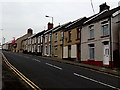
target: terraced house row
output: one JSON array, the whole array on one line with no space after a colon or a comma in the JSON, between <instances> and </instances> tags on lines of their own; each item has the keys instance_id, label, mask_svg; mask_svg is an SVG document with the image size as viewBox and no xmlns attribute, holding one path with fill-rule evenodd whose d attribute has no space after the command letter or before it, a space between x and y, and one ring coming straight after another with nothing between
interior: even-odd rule
<instances>
[{"instance_id":1,"label":"terraced house row","mask_svg":"<svg viewBox=\"0 0 120 90\"><path fill-rule=\"evenodd\" d=\"M53 23L48 23L48 29L32 35L26 38L24 38L21 42L21 48L22 52L26 53L30 53L43 56L54 57L61 59L65 59L77 61L81 63L83 63L97 65L101 66L105 65L111 67L118 67L120 64L119 52L120 50L120 6L117 7L113 9L109 10L110 7L105 3L101 5L100 4L100 9L99 13L89 17L83 17L71 22L68 22L62 25L59 25L55 27L53 27Z\"/></svg>"}]
</instances>

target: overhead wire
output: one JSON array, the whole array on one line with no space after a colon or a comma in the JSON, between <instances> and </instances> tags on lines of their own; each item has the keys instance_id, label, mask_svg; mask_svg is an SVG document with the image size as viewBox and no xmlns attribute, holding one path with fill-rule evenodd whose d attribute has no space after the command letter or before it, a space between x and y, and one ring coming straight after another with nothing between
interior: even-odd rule
<instances>
[{"instance_id":1,"label":"overhead wire","mask_svg":"<svg viewBox=\"0 0 120 90\"><path fill-rule=\"evenodd\" d=\"M95 10L94 9L92 0L90 0L93 12L95 15Z\"/></svg>"}]
</instances>

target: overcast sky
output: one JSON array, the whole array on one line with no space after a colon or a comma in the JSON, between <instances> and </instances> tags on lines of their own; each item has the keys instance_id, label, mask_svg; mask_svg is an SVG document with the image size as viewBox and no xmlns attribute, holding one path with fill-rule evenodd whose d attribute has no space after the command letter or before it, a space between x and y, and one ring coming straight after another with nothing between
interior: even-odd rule
<instances>
[{"instance_id":1,"label":"overcast sky","mask_svg":"<svg viewBox=\"0 0 120 90\"><path fill-rule=\"evenodd\" d=\"M30 28L32 28L34 32L35 33L39 32L45 29L47 29L47 23L50 22L51 22L51 18L48 18L44 16L47 15L54 17L54 26L56 26L60 24L58 23L62 24L78 19L85 16L87 17L92 15L94 14L92 9L90 0L0 0L0 39L3 31L3 37L5 37L5 40L6 42L12 40L14 36L16 39L27 33L27 29ZM120 0L92 0L95 12L96 13L100 12L99 11L99 5L105 2L110 6L110 9L117 7ZM3 30L2 32L1 30L2 28ZM1 39L0 41L1 43Z\"/></svg>"}]
</instances>

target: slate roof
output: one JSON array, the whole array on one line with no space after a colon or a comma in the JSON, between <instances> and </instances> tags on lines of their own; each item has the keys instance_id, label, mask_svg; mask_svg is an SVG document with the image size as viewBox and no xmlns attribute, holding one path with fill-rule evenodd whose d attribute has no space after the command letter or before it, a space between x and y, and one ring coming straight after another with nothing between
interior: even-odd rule
<instances>
[{"instance_id":1,"label":"slate roof","mask_svg":"<svg viewBox=\"0 0 120 90\"><path fill-rule=\"evenodd\" d=\"M112 14L120 10L120 6L117 7L111 10L105 10L93 16L86 21L85 20L84 25L88 24L99 21L100 20L107 18L112 16Z\"/></svg>"},{"instance_id":2,"label":"slate roof","mask_svg":"<svg viewBox=\"0 0 120 90\"><path fill-rule=\"evenodd\" d=\"M74 21L69 25L65 27L65 31L78 27L82 26L83 25L83 21L84 22L89 19L85 17L81 17L83 18L80 18Z\"/></svg>"}]
</instances>

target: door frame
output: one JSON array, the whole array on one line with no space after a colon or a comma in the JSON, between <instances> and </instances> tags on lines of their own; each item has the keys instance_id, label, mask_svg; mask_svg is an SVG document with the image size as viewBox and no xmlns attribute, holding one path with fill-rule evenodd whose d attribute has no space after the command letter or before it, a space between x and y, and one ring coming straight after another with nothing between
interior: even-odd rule
<instances>
[{"instance_id":1,"label":"door frame","mask_svg":"<svg viewBox=\"0 0 120 90\"><path fill-rule=\"evenodd\" d=\"M109 42L105 42L103 45L103 65L110 65L110 47ZM106 55L105 56L105 54L106 54ZM107 60L106 61L106 59L107 59Z\"/></svg>"}]
</instances>

